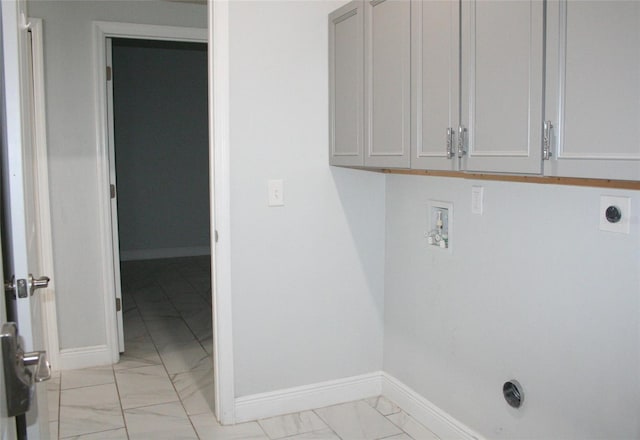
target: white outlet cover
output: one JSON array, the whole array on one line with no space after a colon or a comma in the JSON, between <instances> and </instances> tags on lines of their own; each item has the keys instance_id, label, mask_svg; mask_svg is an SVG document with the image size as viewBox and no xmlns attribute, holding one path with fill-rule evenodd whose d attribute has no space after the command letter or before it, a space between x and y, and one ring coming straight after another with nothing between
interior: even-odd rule
<instances>
[{"instance_id":1,"label":"white outlet cover","mask_svg":"<svg viewBox=\"0 0 640 440\"><path fill-rule=\"evenodd\" d=\"M631 205L631 200L629 197L617 196L610 196L602 195L600 198L600 208L599 212L600 220L600 230L604 231L628 234L630 233ZM615 206L620 209L622 215L620 220L616 223L609 222L606 218L606 209L611 206Z\"/></svg>"},{"instance_id":2,"label":"white outlet cover","mask_svg":"<svg viewBox=\"0 0 640 440\"><path fill-rule=\"evenodd\" d=\"M268 206L272 207L277 206L284 206L283 180L277 179L272 180L268 180Z\"/></svg>"},{"instance_id":3,"label":"white outlet cover","mask_svg":"<svg viewBox=\"0 0 640 440\"><path fill-rule=\"evenodd\" d=\"M484 197L484 187L480 186L472 186L472 195L471 210L473 214L483 215Z\"/></svg>"}]
</instances>

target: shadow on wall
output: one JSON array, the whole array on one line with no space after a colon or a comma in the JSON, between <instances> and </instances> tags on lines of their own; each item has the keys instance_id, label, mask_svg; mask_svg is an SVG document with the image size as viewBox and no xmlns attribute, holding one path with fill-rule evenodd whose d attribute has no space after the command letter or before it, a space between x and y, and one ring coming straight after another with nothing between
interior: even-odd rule
<instances>
[{"instance_id":1,"label":"shadow on wall","mask_svg":"<svg viewBox=\"0 0 640 440\"><path fill-rule=\"evenodd\" d=\"M353 241L353 246L349 249L354 249L358 254L358 260L361 264L360 271L376 303L376 307L381 321L383 314L384 280L385 248L385 176L380 173L331 166L330 170L341 205L349 230L349 235Z\"/></svg>"}]
</instances>

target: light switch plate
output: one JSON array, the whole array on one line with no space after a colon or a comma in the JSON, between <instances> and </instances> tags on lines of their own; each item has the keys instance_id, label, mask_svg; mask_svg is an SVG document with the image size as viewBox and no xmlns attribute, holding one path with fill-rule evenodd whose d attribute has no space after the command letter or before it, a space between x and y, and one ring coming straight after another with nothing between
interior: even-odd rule
<instances>
[{"instance_id":1,"label":"light switch plate","mask_svg":"<svg viewBox=\"0 0 640 440\"><path fill-rule=\"evenodd\" d=\"M484 187L480 186L472 186L472 193L471 210L473 214L483 215L484 193Z\"/></svg>"},{"instance_id":2,"label":"light switch plate","mask_svg":"<svg viewBox=\"0 0 640 440\"><path fill-rule=\"evenodd\" d=\"M272 207L279 206L284 206L283 180L278 179L276 180L268 180L268 206Z\"/></svg>"},{"instance_id":3,"label":"light switch plate","mask_svg":"<svg viewBox=\"0 0 640 440\"><path fill-rule=\"evenodd\" d=\"M631 208L631 200L629 197L617 196L610 196L602 195L600 198L600 208L599 212L600 220L600 230L604 231L628 234L630 233ZM608 207L617 207L621 215L619 221L615 222L611 222L607 219L606 214Z\"/></svg>"}]
</instances>

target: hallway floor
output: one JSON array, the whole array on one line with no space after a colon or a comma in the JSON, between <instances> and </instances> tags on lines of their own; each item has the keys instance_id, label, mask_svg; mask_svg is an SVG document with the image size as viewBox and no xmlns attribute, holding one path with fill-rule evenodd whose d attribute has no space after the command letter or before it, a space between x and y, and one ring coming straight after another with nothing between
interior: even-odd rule
<instances>
[{"instance_id":1,"label":"hallway floor","mask_svg":"<svg viewBox=\"0 0 640 440\"><path fill-rule=\"evenodd\" d=\"M68 371L56 374L48 384L50 430L52 439L199 439L203 440L288 439L359 440L364 439L425 440L438 439L435 435L385 398L380 397L231 426L219 426L213 415L212 334L209 256L126 262L122 267L125 349L117 365Z\"/></svg>"}]
</instances>

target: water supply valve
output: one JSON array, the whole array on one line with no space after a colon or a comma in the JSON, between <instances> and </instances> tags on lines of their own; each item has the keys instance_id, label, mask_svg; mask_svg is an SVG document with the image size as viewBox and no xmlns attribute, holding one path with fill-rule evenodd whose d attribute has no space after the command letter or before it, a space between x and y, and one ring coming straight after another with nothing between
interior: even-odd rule
<instances>
[{"instance_id":1,"label":"water supply valve","mask_svg":"<svg viewBox=\"0 0 640 440\"><path fill-rule=\"evenodd\" d=\"M450 249L452 209L452 204L443 202L430 201L428 208L428 228L425 234L428 244L442 249Z\"/></svg>"}]
</instances>

